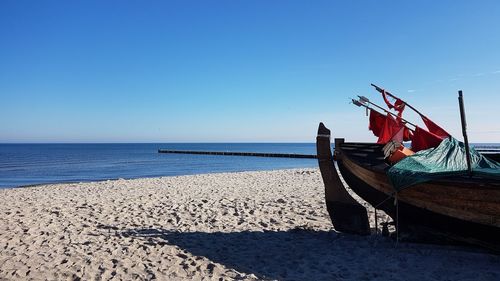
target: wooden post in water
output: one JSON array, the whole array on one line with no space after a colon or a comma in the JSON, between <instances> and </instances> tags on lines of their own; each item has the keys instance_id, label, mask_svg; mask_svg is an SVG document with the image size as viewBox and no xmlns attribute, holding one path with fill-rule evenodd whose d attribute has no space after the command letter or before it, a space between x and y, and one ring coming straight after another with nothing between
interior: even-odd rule
<instances>
[{"instance_id":1,"label":"wooden post in water","mask_svg":"<svg viewBox=\"0 0 500 281\"><path fill-rule=\"evenodd\" d=\"M470 152L467 133L466 130L467 129L464 105L463 98L462 90L458 90L459 95L458 99L459 101L460 113L461 117L462 131L464 139L466 153L466 157L468 170L469 175L472 175L471 161Z\"/></svg>"}]
</instances>

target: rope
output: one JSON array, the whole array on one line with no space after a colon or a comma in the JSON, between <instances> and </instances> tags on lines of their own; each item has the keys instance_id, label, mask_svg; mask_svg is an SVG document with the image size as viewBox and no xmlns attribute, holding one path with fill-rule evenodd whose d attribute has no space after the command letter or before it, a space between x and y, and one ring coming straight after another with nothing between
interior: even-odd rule
<instances>
[{"instance_id":1,"label":"rope","mask_svg":"<svg viewBox=\"0 0 500 281\"><path fill-rule=\"evenodd\" d=\"M396 214L396 245L398 244L399 240L399 208L398 197L398 193L396 192L395 196Z\"/></svg>"},{"instance_id":2,"label":"rope","mask_svg":"<svg viewBox=\"0 0 500 281\"><path fill-rule=\"evenodd\" d=\"M394 192L392 193L384 200L374 207L377 209L379 209L377 208L388 200L392 198L397 192Z\"/></svg>"},{"instance_id":3,"label":"rope","mask_svg":"<svg viewBox=\"0 0 500 281\"><path fill-rule=\"evenodd\" d=\"M375 219L376 229L376 233L378 233L377 216L377 211L378 207L393 197L395 198L394 203L396 207L396 245L399 241L399 209L398 196L398 192L396 191L392 193L387 197L387 198L375 206L374 205L375 211Z\"/></svg>"}]
</instances>

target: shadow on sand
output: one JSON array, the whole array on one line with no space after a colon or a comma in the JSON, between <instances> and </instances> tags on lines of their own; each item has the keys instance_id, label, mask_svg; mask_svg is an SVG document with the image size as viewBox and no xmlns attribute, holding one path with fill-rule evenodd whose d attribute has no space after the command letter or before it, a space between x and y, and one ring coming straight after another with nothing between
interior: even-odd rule
<instances>
[{"instance_id":1,"label":"shadow on sand","mask_svg":"<svg viewBox=\"0 0 500 281\"><path fill-rule=\"evenodd\" d=\"M232 232L176 232L159 229L134 229L115 233L119 236L143 239L145 244L162 245L168 244L176 246L196 256L203 256L213 261L247 274L255 274L258 278L286 280L370 280L377 279L386 280L402 278L408 280L432 279L447 276L453 279L462 277L469 271L456 267L460 264L466 264L473 270L478 268L473 264L478 262L481 267L500 260L483 253L472 253L456 247L442 247L401 243L397 245L391 240L378 236L362 237L337 233L333 231L316 231L297 229L286 231L270 231L266 232L254 231ZM455 275L451 277L448 270L451 267L455 268Z\"/></svg>"}]
</instances>

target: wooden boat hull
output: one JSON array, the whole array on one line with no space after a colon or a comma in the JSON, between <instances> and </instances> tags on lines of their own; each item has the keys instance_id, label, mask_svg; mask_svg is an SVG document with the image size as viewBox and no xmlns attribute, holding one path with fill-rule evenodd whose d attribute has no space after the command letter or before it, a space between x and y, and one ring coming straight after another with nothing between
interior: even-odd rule
<instances>
[{"instance_id":1,"label":"wooden boat hull","mask_svg":"<svg viewBox=\"0 0 500 281\"><path fill-rule=\"evenodd\" d=\"M483 155L492 160L498 162L500 162L500 154L498 153L483 153ZM481 152L480 149L479 152Z\"/></svg>"},{"instance_id":2,"label":"wooden boat hull","mask_svg":"<svg viewBox=\"0 0 500 281\"><path fill-rule=\"evenodd\" d=\"M350 195L345 189L334 166L333 158L330 146L330 131L321 122L318 129L318 134L316 142L318 161L325 188L325 200L328 212L335 229L342 232L363 235L370 235L370 230L368 218L366 209L353 198Z\"/></svg>"},{"instance_id":3,"label":"wooden boat hull","mask_svg":"<svg viewBox=\"0 0 500 281\"><path fill-rule=\"evenodd\" d=\"M446 238L479 245L492 249L500 251L500 183L489 180L463 178L432 182L417 185L404 190L397 194L397 209L394 203L396 195L389 181L385 171L389 166L384 163L380 144L344 143L336 147L337 162L342 176L352 190L369 203L384 211L399 223L399 231L414 231L428 232Z\"/></svg>"}]
</instances>

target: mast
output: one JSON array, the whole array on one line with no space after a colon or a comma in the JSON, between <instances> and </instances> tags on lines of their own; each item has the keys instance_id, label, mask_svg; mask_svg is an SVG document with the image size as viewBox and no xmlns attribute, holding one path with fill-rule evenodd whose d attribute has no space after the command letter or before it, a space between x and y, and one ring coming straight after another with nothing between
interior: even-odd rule
<instances>
[{"instance_id":1,"label":"mast","mask_svg":"<svg viewBox=\"0 0 500 281\"><path fill-rule=\"evenodd\" d=\"M464 139L466 153L466 157L469 176L471 176L472 175L471 160L470 152L467 133L466 130L467 125L466 124L466 119L464 106L462 90L458 91L459 96L458 96L460 111L461 119L462 131Z\"/></svg>"}]
</instances>

